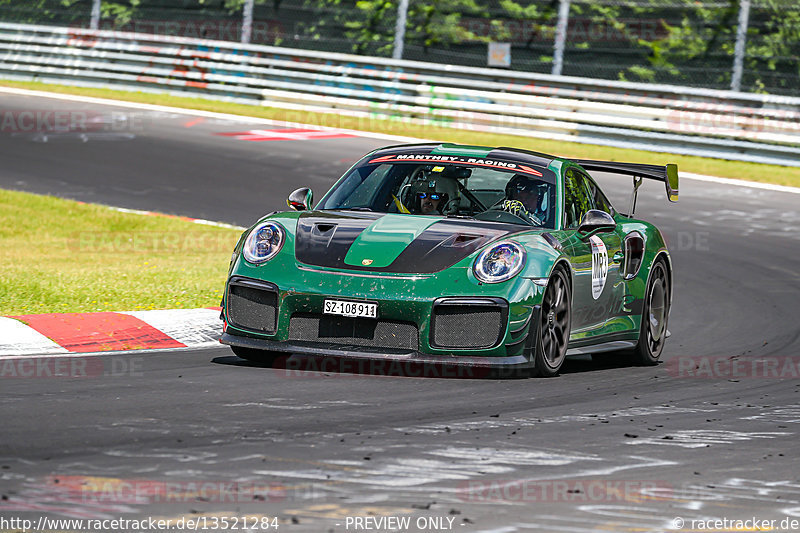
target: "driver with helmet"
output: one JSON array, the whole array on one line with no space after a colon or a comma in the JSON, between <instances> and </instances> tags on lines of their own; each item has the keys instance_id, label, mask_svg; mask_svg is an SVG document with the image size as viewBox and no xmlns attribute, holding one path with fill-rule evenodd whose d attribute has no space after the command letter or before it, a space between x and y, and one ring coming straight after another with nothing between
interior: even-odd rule
<instances>
[{"instance_id":1,"label":"driver with helmet","mask_svg":"<svg viewBox=\"0 0 800 533\"><path fill-rule=\"evenodd\" d=\"M546 184L521 174L516 174L507 182L505 190L506 194L500 205L501 209L533 223L541 226L545 217L545 210L543 206L547 193L548 188Z\"/></svg>"},{"instance_id":2,"label":"driver with helmet","mask_svg":"<svg viewBox=\"0 0 800 533\"><path fill-rule=\"evenodd\" d=\"M459 194L457 180L470 176L470 171L461 167L442 166L422 167L410 187L410 193L406 205L409 205L409 212L414 214L433 215L450 214L458 209Z\"/></svg>"},{"instance_id":3,"label":"driver with helmet","mask_svg":"<svg viewBox=\"0 0 800 533\"><path fill-rule=\"evenodd\" d=\"M436 182L432 180L425 183L427 186L418 188L415 197L414 212L425 215L436 215L441 214L441 208L447 201L448 194L437 192L436 187Z\"/></svg>"}]
</instances>

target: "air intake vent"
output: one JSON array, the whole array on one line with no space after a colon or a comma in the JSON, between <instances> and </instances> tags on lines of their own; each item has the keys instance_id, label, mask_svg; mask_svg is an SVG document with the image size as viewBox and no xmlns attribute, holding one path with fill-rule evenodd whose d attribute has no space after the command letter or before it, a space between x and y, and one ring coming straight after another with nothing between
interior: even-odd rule
<instances>
[{"instance_id":1,"label":"air intake vent","mask_svg":"<svg viewBox=\"0 0 800 533\"><path fill-rule=\"evenodd\" d=\"M318 235L322 235L324 236L331 231L336 228L336 224L324 223L316 223L314 226L313 233Z\"/></svg>"},{"instance_id":2,"label":"air intake vent","mask_svg":"<svg viewBox=\"0 0 800 533\"><path fill-rule=\"evenodd\" d=\"M476 349L489 348L497 345L502 339L505 329L507 318L507 303L501 299L467 299L445 298L437 300L434 304L431 331L431 345L437 348L462 349Z\"/></svg>"},{"instance_id":3,"label":"air intake vent","mask_svg":"<svg viewBox=\"0 0 800 533\"><path fill-rule=\"evenodd\" d=\"M235 327L242 329L271 334L276 332L278 300L277 288L269 284L264 284L242 280L237 281L232 280L230 284L226 303L227 307L227 317L230 324Z\"/></svg>"},{"instance_id":4,"label":"air intake vent","mask_svg":"<svg viewBox=\"0 0 800 533\"><path fill-rule=\"evenodd\" d=\"M460 234L455 236L450 246L458 247L459 246L464 246L471 243L477 239L481 239L483 236L475 235L464 234Z\"/></svg>"},{"instance_id":5,"label":"air intake vent","mask_svg":"<svg viewBox=\"0 0 800 533\"><path fill-rule=\"evenodd\" d=\"M296 313L290 318L289 335L289 340L315 342L381 348L398 348L418 350L418 330L416 324L409 322L340 317L327 315L303 313Z\"/></svg>"}]
</instances>

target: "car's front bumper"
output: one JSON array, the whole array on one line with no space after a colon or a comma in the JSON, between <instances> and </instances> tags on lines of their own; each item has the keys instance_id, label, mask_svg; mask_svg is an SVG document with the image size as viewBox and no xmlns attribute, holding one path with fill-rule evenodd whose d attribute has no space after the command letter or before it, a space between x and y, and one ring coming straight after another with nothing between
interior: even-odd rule
<instances>
[{"instance_id":1,"label":"car's front bumper","mask_svg":"<svg viewBox=\"0 0 800 533\"><path fill-rule=\"evenodd\" d=\"M484 357L471 355L438 355L426 354L419 351L391 348L380 348L317 342L289 341L278 341L233 334L227 330L221 337L220 342L227 345L302 356L327 356L345 359L398 363L413 365L432 365L465 366L488 369L505 368L529 368L532 364L525 355ZM388 367L378 365L370 368L377 369ZM298 369L305 368L301 364Z\"/></svg>"},{"instance_id":2,"label":"car's front bumper","mask_svg":"<svg viewBox=\"0 0 800 533\"><path fill-rule=\"evenodd\" d=\"M418 279L344 275L337 273L299 269L289 272L271 272L270 281L236 273L229 278L223 303L223 316L227 335L241 339L239 346L250 347L257 340L261 349L274 351L323 354L370 359L392 358L426 360L497 367L527 363L526 353L530 353L531 326L536 324L541 288L527 279L518 279L502 287L465 283L467 276L464 271L446 271L438 275ZM323 314L324 302L330 298L361 302L368 301L378 303L378 319L349 319Z\"/></svg>"}]
</instances>

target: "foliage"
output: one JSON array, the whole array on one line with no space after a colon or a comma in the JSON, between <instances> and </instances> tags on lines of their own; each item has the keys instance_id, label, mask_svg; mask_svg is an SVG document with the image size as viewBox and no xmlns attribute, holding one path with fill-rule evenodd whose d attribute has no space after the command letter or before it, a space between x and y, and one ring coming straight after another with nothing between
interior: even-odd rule
<instances>
[{"instance_id":1,"label":"foliage","mask_svg":"<svg viewBox=\"0 0 800 533\"><path fill-rule=\"evenodd\" d=\"M22 3L17 0L0 0L0 20L21 23L46 24L58 24L69 25L77 23L83 20L88 20L91 7L89 0L26 0Z\"/></svg>"},{"instance_id":2,"label":"foliage","mask_svg":"<svg viewBox=\"0 0 800 533\"><path fill-rule=\"evenodd\" d=\"M721 88L730 87L739 12L740 0L572 0L563 73L567 75ZM489 41L512 43L512 69L549 73L560 0L409 0L405 38L407 57L485 67L485 43ZM280 29L270 36L269 44L369 55L390 56L393 51L399 0L255 0L257 17ZM795 0L752 0L747 37L743 86L747 90L796 94L800 81L800 4ZM240 16L245 0L102 0L103 27L122 27L139 17L167 21L186 16L198 20ZM22 22L86 26L93 0L0 0L0 20Z\"/></svg>"},{"instance_id":3,"label":"foliage","mask_svg":"<svg viewBox=\"0 0 800 533\"><path fill-rule=\"evenodd\" d=\"M713 2L690 0L622 0L611 5L602 3L576 4L572 12L591 14L595 21L616 26L621 32L630 47L646 51L647 64L635 64L619 70L619 79L645 82L666 81L670 83L724 87L729 86L734 55L740 4L739 0L725 0ZM755 88L770 86L796 92L800 67L800 4L787 0L756 0L750 10L745 58L745 71L749 77L748 83ZM641 20L658 20L665 35L659 38L643 38L628 31L622 21L624 17Z\"/></svg>"},{"instance_id":4,"label":"foliage","mask_svg":"<svg viewBox=\"0 0 800 533\"><path fill-rule=\"evenodd\" d=\"M516 22L518 27L525 24L527 31L523 34L524 48L530 48L536 40L552 41L555 36L555 19L558 8L558 2L553 1L534 4L523 5L513 0L500 0L499 5L500 11L496 15L497 19L493 25L494 32L491 39L500 42L505 41L513 37L510 27L511 22Z\"/></svg>"},{"instance_id":5,"label":"foliage","mask_svg":"<svg viewBox=\"0 0 800 533\"><path fill-rule=\"evenodd\" d=\"M410 4L408 18L407 41L412 44L420 44L425 51L434 46L448 46L466 41L477 41L484 40L462 26L460 21L463 14L478 15L485 13L485 9L474 0L429 0L425 2L414 2Z\"/></svg>"},{"instance_id":6,"label":"foliage","mask_svg":"<svg viewBox=\"0 0 800 533\"><path fill-rule=\"evenodd\" d=\"M140 0L130 0L126 3L104 1L101 5L101 18L105 20L110 20L112 25L116 27L123 26L129 23L135 16L137 8L140 4Z\"/></svg>"},{"instance_id":7,"label":"foliage","mask_svg":"<svg viewBox=\"0 0 800 533\"><path fill-rule=\"evenodd\" d=\"M328 27L342 27L348 40L352 43L352 52L362 54L371 52L380 55L392 55L399 0L359 0L355 1L333 0L307 0L306 4L329 16L331 20L319 19L305 27L317 38ZM485 9L474 0L430 0L423 2L411 0L409 4L406 23L405 44L410 45L419 45L426 51L432 47L445 47L470 41L486 41L461 25L461 20L464 15L485 16Z\"/></svg>"}]
</instances>

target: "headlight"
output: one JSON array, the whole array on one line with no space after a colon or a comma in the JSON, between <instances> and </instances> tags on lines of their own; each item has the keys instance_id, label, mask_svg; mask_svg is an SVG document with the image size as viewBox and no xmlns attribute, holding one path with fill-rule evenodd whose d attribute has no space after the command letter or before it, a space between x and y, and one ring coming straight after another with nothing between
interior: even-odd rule
<instances>
[{"instance_id":1,"label":"headlight","mask_svg":"<svg viewBox=\"0 0 800 533\"><path fill-rule=\"evenodd\" d=\"M273 258L280 250L285 239L285 233L283 227L275 222L262 222L255 227L250 233L245 241L243 248L243 254L246 260L251 263L257 264L265 262Z\"/></svg>"},{"instance_id":2,"label":"headlight","mask_svg":"<svg viewBox=\"0 0 800 533\"><path fill-rule=\"evenodd\" d=\"M521 271L525 263L526 257L526 252L519 244L508 241L495 244L489 248L480 253L475 262L473 268L474 273L477 279L483 282L490 283L496 283L505 281L511 279Z\"/></svg>"}]
</instances>

